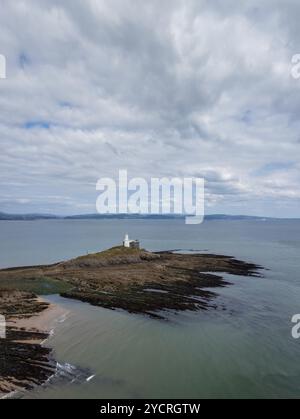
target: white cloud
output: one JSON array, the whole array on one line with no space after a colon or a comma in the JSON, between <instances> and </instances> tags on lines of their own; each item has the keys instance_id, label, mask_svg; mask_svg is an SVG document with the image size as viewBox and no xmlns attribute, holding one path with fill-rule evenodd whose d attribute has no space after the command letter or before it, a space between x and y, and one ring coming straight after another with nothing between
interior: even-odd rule
<instances>
[{"instance_id":1,"label":"white cloud","mask_svg":"<svg viewBox=\"0 0 300 419\"><path fill-rule=\"evenodd\" d=\"M96 198L95 183L100 176L117 176L119 168L127 168L130 176L174 176L205 175L209 211L258 213L263 209L266 215L299 215L300 179L299 127L300 83L290 76L290 59L300 48L300 37L297 29L300 7L296 1L235 2L231 1L141 1L137 0L83 1L16 0L2 2L0 21L0 53L7 57L7 80L0 80L0 145L1 210L18 211L31 210L75 213L79 208L92 210ZM290 163L280 174L262 169L273 162ZM46 199L47 196L62 196L61 200Z\"/></svg>"}]
</instances>

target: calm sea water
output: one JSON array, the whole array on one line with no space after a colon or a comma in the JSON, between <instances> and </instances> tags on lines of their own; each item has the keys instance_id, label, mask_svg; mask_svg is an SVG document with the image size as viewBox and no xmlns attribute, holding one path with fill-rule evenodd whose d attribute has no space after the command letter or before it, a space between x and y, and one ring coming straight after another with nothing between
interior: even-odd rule
<instances>
[{"instance_id":1,"label":"calm sea water","mask_svg":"<svg viewBox=\"0 0 300 419\"><path fill-rule=\"evenodd\" d=\"M299 276L300 230L300 221L210 221L198 226L187 226L181 221L137 221L116 220L112 221L62 221L0 222L0 267L49 263L110 247L119 243L127 231L133 237L141 240L143 246L149 250L180 249L231 255L265 266L264 278L249 278L226 276L234 285L219 290L217 300L220 309L206 312L170 314L170 322L157 321L141 316L99 308L50 295L49 300L61 304L69 311L68 316L57 324L53 335L47 343L54 348L56 358L63 367L61 371L72 370L73 379L55 379L47 386L35 390L26 396L33 398L134 398L199 398L228 397L300 397L300 340L294 340L291 336L291 317L296 313L300 313L300 280ZM89 376L95 376L89 381L85 381Z\"/></svg>"}]
</instances>

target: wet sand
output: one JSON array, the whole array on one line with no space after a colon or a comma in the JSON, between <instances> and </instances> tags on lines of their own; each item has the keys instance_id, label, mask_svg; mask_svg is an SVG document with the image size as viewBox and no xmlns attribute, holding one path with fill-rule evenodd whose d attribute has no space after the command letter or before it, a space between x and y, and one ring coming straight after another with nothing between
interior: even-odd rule
<instances>
[{"instance_id":1,"label":"wet sand","mask_svg":"<svg viewBox=\"0 0 300 419\"><path fill-rule=\"evenodd\" d=\"M13 319L8 323L20 329L24 328L29 331L38 331L42 333L50 333L55 327L63 316L67 316L69 312L60 306L55 304L51 303L45 310L38 315L33 316L29 318ZM48 304L46 300L38 296L37 301Z\"/></svg>"}]
</instances>

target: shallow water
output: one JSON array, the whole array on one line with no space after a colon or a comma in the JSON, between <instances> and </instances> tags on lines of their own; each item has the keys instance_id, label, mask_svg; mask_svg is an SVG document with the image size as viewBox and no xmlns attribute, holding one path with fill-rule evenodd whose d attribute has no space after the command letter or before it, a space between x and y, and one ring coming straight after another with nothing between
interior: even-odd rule
<instances>
[{"instance_id":1,"label":"shallow water","mask_svg":"<svg viewBox=\"0 0 300 419\"><path fill-rule=\"evenodd\" d=\"M178 249L203 251L231 255L265 266L264 278L249 278L226 276L234 285L217 290L218 309L205 312L170 314L168 323L118 311L111 311L55 296L48 296L49 300L60 304L70 311L64 322L58 323L48 342L54 349L56 357L60 364L68 363L87 373L78 375L79 379L54 380L46 387L34 390L26 397L113 398L196 398L221 397L300 397L300 368L297 357L300 352L300 340L294 340L291 336L291 317L296 313L300 313L300 282L299 277L300 221L210 221L198 226L186 226L181 220L155 221L129 221L125 220L103 221L52 221L0 222L0 267L48 263L107 248L118 243L126 232L140 239L143 246L150 250Z\"/></svg>"}]
</instances>

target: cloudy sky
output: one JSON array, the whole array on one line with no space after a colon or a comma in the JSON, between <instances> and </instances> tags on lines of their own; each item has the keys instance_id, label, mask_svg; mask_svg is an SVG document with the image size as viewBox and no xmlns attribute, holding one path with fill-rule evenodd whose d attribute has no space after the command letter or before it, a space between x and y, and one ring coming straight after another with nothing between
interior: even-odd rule
<instances>
[{"instance_id":1,"label":"cloudy sky","mask_svg":"<svg viewBox=\"0 0 300 419\"><path fill-rule=\"evenodd\" d=\"M96 193L95 186L99 177L107 176L116 177L119 169L128 169L129 177L138 176L200 176L206 179L206 212L214 213L248 214L291 217L300 216L300 80L291 77L291 57L300 52L300 4L298 0L264 1L206 0L0 0L0 53L7 58L7 79L0 81L0 212L40 212L64 214L95 212Z\"/></svg>"}]
</instances>

